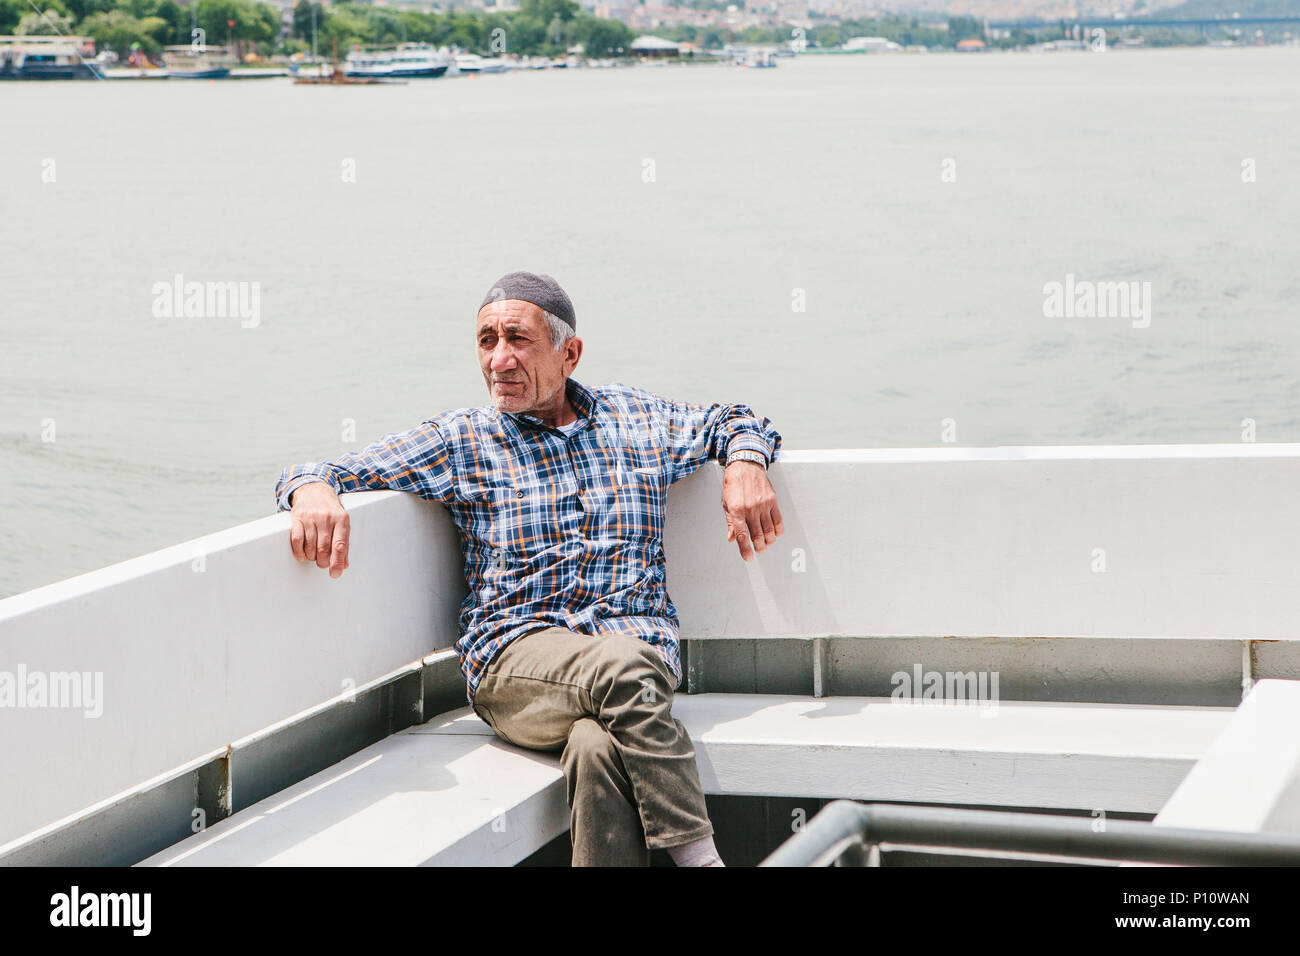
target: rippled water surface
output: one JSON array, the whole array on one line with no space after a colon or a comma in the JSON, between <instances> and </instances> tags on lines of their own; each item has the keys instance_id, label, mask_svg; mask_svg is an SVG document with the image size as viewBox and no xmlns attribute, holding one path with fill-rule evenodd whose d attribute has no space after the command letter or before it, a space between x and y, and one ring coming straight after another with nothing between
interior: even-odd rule
<instances>
[{"instance_id":1,"label":"rippled water surface","mask_svg":"<svg viewBox=\"0 0 1300 956\"><path fill-rule=\"evenodd\" d=\"M1260 441L1300 441L1297 305L1300 300L1300 48L976 56L806 57L763 72L723 67L558 71L351 89L297 87L288 82L0 84L0 596L17 592L272 512L274 483L283 464L327 458L444 409L487 401L471 338L474 313L492 279L514 268L554 273L574 298L585 348L579 382L629 381L689 401L743 401L774 420L789 448L939 445L948 418L960 445L1238 441L1249 417ZM1044 285L1074 279L1151 283L1151 320L1045 317ZM256 325L237 316L158 317L154 285L183 280L257 284Z\"/></svg>"}]
</instances>

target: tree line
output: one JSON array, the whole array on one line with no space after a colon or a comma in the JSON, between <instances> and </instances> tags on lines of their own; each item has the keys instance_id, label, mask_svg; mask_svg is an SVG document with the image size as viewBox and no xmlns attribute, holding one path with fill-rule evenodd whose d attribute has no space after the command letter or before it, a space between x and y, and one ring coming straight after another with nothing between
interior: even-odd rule
<instances>
[{"instance_id":1,"label":"tree line","mask_svg":"<svg viewBox=\"0 0 1300 956\"><path fill-rule=\"evenodd\" d=\"M197 38L208 45L234 44L241 53L254 52L262 56L310 51L313 38L313 13L318 52L328 55L336 38L341 52L356 46L381 46L404 42L427 42L436 46L453 45L482 54L558 55L581 43L587 56L602 58L626 54L636 34L622 22L598 18L581 10L575 0L521 0L520 10L500 14L464 10L428 13L345 2L326 7L308 0L298 0L289 24L282 24L279 8L255 0L197 0L183 7L173 0L37 0L41 14L26 0L0 0L0 34L67 34L93 37L99 50L111 49L123 57L136 49L152 56L168 45L190 44Z\"/></svg>"}]
</instances>

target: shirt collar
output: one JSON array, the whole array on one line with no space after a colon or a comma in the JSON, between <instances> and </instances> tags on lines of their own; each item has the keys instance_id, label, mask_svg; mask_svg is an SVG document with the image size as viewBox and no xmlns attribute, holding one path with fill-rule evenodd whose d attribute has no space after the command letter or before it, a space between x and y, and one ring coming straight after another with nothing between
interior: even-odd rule
<instances>
[{"instance_id":1,"label":"shirt collar","mask_svg":"<svg viewBox=\"0 0 1300 956\"><path fill-rule=\"evenodd\" d=\"M578 413L579 430L588 427L594 419L597 410L598 400L594 392L570 377L566 381L566 396ZM535 416L500 411L494 402L489 405L489 418L495 419L500 414L515 421L539 427L546 427Z\"/></svg>"}]
</instances>

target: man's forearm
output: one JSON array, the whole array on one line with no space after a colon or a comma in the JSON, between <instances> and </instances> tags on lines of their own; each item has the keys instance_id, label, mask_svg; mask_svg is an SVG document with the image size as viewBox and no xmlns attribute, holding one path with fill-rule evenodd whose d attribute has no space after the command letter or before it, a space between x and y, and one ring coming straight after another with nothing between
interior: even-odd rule
<instances>
[{"instance_id":1,"label":"man's forearm","mask_svg":"<svg viewBox=\"0 0 1300 956\"><path fill-rule=\"evenodd\" d=\"M291 492L311 481L327 481L336 494L372 490L394 490L410 492L425 497L446 502L453 493L452 462L447 443L434 420L427 420L419 426L404 432L387 434L359 451L347 453L329 462L299 464L285 469L277 485L276 494L279 510L289 510Z\"/></svg>"}]
</instances>

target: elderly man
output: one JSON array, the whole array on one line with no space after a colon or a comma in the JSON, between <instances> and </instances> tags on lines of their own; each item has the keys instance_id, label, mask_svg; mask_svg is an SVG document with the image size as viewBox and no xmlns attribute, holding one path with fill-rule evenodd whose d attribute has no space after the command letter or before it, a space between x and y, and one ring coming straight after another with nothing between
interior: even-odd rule
<instances>
[{"instance_id":1,"label":"elderly man","mask_svg":"<svg viewBox=\"0 0 1300 956\"><path fill-rule=\"evenodd\" d=\"M536 750L563 750L575 865L646 865L650 848L666 848L677 866L723 865L715 848L691 740L669 710L681 673L676 610L668 597L662 537L667 487L713 458L724 464L722 503L730 540L745 561L772 545L785 528L765 467L777 457L782 439L768 420L739 404L686 405L622 383L588 389L570 377L582 354L572 302L552 277L514 271L493 284L475 319L478 359L491 397L491 405L447 411L332 462L288 467L276 487L280 510L290 509L292 554L338 576L348 568L349 520L339 493L387 489L408 491L445 504L460 531L468 593L461 609L458 648L471 706L502 740Z\"/></svg>"}]
</instances>

